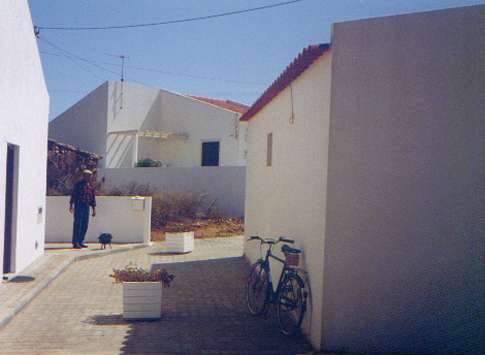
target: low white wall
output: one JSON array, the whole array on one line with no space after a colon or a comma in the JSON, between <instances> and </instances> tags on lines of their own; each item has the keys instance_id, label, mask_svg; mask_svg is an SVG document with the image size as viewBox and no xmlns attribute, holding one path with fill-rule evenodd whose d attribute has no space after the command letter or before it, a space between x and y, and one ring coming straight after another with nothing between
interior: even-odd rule
<instances>
[{"instance_id":1,"label":"low white wall","mask_svg":"<svg viewBox=\"0 0 485 355\"><path fill-rule=\"evenodd\" d=\"M109 188L115 186L119 187L134 182L141 184L145 184L149 183L152 187L160 191L207 193L209 202L216 198L216 206L219 212L225 216L240 217L244 216L245 171L245 167L163 167L159 168L123 168L99 169L97 175L99 180L103 183L104 187Z\"/></svg>"},{"instance_id":2,"label":"low white wall","mask_svg":"<svg viewBox=\"0 0 485 355\"><path fill-rule=\"evenodd\" d=\"M147 243L150 241L151 223L151 211L152 201L151 197L143 197L143 209L134 209L134 198L127 196L97 196L97 200L96 217L90 217L89 226L85 241L90 242L98 242L98 238L101 233L111 233L113 236L113 243ZM73 216L69 212L69 196L48 196L46 206L46 242L72 242Z\"/></svg>"}]
</instances>

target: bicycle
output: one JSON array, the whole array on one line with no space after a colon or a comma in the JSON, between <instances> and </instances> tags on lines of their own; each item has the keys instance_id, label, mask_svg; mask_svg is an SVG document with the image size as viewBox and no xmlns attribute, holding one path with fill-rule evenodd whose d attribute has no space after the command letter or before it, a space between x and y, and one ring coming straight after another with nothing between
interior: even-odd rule
<instances>
[{"instance_id":1,"label":"bicycle","mask_svg":"<svg viewBox=\"0 0 485 355\"><path fill-rule=\"evenodd\" d=\"M306 303L307 293L305 290L305 283L298 273L297 267L299 262L300 249L293 248L285 244L281 247L281 251L285 254L285 259L281 259L272 253L273 246L281 242L294 244L294 241L285 237L280 237L276 240L271 238L262 238L258 236L250 236L247 241L260 240L260 250L263 244L269 244L265 257L257 260L253 265L247 281L247 305L250 313L256 316L266 314L269 308L270 304L276 305L278 322L282 333L286 335L293 335L299 330L306 310ZM283 264L283 268L275 292L273 289L269 259L271 258Z\"/></svg>"}]
</instances>

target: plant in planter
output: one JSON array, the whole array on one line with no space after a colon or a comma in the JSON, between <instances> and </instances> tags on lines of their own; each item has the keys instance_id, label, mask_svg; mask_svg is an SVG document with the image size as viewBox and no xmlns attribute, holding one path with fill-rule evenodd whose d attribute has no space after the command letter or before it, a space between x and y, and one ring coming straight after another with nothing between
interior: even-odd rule
<instances>
[{"instance_id":1,"label":"plant in planter","mask_svg":"<svg viewBox=\"0 0 485 355\"><path fill-rule=\"evenodd\" d=\"M192 252L194 248L194 233L193 229L186 225L182 224L172 224L165 232L165 237L166 247L168 252L177 253L185 253Z\"/></svg>"},{"instance_id":2,"label":"plant in planter","mask_svg":"<svg viewBox=\"0 0 485 355\"><path fill-rule=\"evenodd\" d=\"M123 319L157 319L161 317L162 291L162 287L169 287L175 276L169 273L164 269L157 268L149 271L131 264L122 269L113 269L113 273L109 276L114 278L115 282L123 284Z\"/></svg>"}]
</instances>

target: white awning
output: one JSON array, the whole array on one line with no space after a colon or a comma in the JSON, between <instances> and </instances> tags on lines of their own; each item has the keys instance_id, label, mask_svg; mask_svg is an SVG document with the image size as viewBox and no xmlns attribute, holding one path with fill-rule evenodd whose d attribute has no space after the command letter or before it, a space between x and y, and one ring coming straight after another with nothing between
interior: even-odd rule
<instances>
[{"instance_id":1,"label":"white awning","mask_svg":"<svg viewBox=\"0 0 485 355\"><path fill-rule=\"evenodd\" d=\"M161 131L153 130L145 130L141 131L137 130L124 130L120 131L112 131L107 134L111 135L115 134L116 135L133 136L150 138L161 139L188 139L188 134L184 133L177 133Z\"/></svg>"}]
</instances>

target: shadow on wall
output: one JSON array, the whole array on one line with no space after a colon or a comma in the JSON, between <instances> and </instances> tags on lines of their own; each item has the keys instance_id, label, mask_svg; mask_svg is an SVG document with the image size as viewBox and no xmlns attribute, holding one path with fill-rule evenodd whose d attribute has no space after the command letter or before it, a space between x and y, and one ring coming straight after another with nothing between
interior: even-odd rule
<instances>
[{"instance_id":1,"label":"shadow on wall","mask_svg":"<svg viewBox=\"0 0 485 355\"><path fill-rule=\"evenodd\" d=\"M115 134L110 134L108 137L108 148L106 152L107 162L106 167L131 167L132 159L129 154L133 155L134 143L134 137L130 136Z\"/></svg>"},{"instance_id":2,"label":"shadow on wall","mask_svg":"<svg viewBox=\"0 0 485 355\"><path fill-rule=\"evenodd\" d=\"M115 82L113 88L112 94L110 98L111 99L112 107L113 119L115 119L122 108L123 104L122 99L123 99L122 86L117 82Z\"/></svg>"},{"instance_id":3,"label":"shadow on wall","mask_svg":"<svg viewBox=\"0 0 485 355\"><path fill-rule=\"evenodd\" d=\"M135 162L133 161L134 149L134 136L130 135L112 134L108 131L106 155L106 167L110 167L114 168L121 167L133 167ZM137 130L161 130L161 95L159 91L148 109L143 120L133 119L134 125L120 130L130 129ZM126 101L121 92L121 84L115 81L110 99L112 107L112 117L107 118L111 124L116 126L116 120L123 110L127 110ZM114 131L119 130L116 127Z\"/></svg>"},{"instance_id":4,"label":"shadow on wall","mask_svg":"<svg viewBox=\"0 0 485 355\"><path fill-rule=\"evenodd\" d=\"M130 327L124 341L121 353L183 353L218 352L239 354L252 352L278 354L294 354L311 351L311 347L304 337L286 337L280 333L275 316L259 317L252 317L247 310L245 296L245 282L250 268L243 257L203 261L163 264L163 268L176 275L171 287L163 290L162 319L157 321L129 321ZM86 321L102 326L122 324L127 324L120 315L97 315Z\"/></svg>"}]
</instances>

